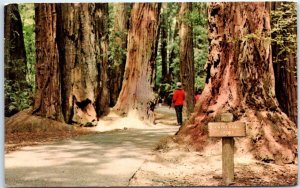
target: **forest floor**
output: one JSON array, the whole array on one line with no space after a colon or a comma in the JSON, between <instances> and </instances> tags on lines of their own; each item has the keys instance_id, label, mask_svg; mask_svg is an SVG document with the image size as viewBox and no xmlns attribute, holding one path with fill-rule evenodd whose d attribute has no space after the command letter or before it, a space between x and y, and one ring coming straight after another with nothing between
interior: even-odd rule
<instances>
[{"instance_id":1,"label":"forest floor","mask_svg":"<svg viewBox=\"0 0 300 188\"><path fill-rule=\"evenodd\" d=\"M29 117L25 112L19 114L18 122L14 122L10 119L6 120L5 148L7 153L20 149L20 151L5 155L6 181L11 186L53 186L68 185L85 186L89 185L96 186L215 186L224 186L222 179L221 142L200 152L193 151L190 147L168 142L166 136L174 134L179 128L176 124L174 109L163 106L156 109L156 115L155 125L149 127L142 122L130 118L119 120L113 112L108 116L101 119L98 126L93 128L82 128L78 127L70 129L70 126L58 124L51 121L46 122L38 117ZM250 156L235 153L235 179L231 186L289 186L297 184L298 168L297 164L279 165L257 161ZM32 119L37 123L25 127L21 125ZM35 130L42 121L44 126L40 127L38 131ZM143 129L138 130L132 129L142 125ZM28 147L23 147L36 144L40 146ZM23 161L32 161L27 164ZM14 161L19 158L19 162ZM13 124L18 126L10 126Z\"/></svg>"},{"instance_id":2,"label":"forest floor","mask_svg":"<svg viewBox=\"0 0 300 188\"><path fill-rule=\"evenodd\" d=\"M222 171L221 150L216 148L222 148L221 144L218 144L218 147L209 149L203 152L198 152L192 151L188 148L180 147L173 147L177 149L155 151L150 159L146 160L130 181L130 186L226 186L222 180ZM294 164L283 165L279 165L268 163L264 163L253 159L249 156L235 155L234 158L235 165L234 170L234 180L229 186L291 186L297 184L298 166Z\"/></svg>"},{"instance_id":3,"label":"forest floor","mask_svg":"<svg viewBox=\"0 0 300 188\"><path fill-rule=\"evenodd\" d=\"M191 147L182 145L175 144L174 142L169 142L165 139L159 144L150 159L143 163L143 164L131 179L129 185L132 186L226 186L222 180L222 146L221 141L214 145L207 147L204 151L198 152L194 151ZM234 180L229 186L287 186L296 185L298 180L298 165L296 164L278 165L270 163L266 163L253 159L253 157L249 155L241 154L236 153L234 157L235 166L234 169ZM163 106L157 110L158 122L162 124L175 124L175 114L172 114L174 110Z\"/></svg>"},{"instance_id":4,"label":"forest floor","mask_svg":"<svg viewBox=\"0 0 300 188\"><path fill-rule=\"evenodd\" d=\"M13 118L6 120L6 131L7 135L19 133L33 133L28 137L23 137L20 147L15 147L15 151L6 153L5 156L5 182L7 187L44 187L81 186L85 187L90 186L128 186L129 180L147 159L150 159L153 150L160 139L173 134L178 130L179 126L151 126L141 125L141 129L133 129L136 123L140 123L138 120L120 119L112 114L100 120L99 125L88 129L90 134L75 136L74 130L62 124L56 123L50 120L28 115L25 111ZM38 135L47 132L57 133L58 138L60 131L65 132L67 139L58 139L51 135L50 137L57 140L53 141L47 137L51 134L46 134L42 137L35 139L33 135ZM127 122L128 126L123 127L119 126L113 131L114 122ZM35 140L35 143L42 141L42 143L29 146ZM29 145L24 146L25 142Z\"/></svg>"},{"instance_id":5,"label":"forest floor","mask_svg":"<svg viewBox=\"0 0 300 188\"><path fill-rule=\"evenodd\" d=\"M88 128L77 126L72 126L62 123L48 119L36 116L32 116L30 113L30 109L28 109L18 113L11 117L5 119L5 153L9 153L20 149L26 146L30 146L43 144L54 141L62 140L70 138L73 138L77 136L91 134L96 134L96 132Z\"/></svg>"}]
</instances>

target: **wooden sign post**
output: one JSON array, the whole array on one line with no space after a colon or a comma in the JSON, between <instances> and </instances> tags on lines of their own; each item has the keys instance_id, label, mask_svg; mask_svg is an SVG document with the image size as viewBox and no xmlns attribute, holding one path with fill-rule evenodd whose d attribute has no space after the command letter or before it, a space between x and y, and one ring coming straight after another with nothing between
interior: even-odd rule
<instances>
[{"instance_id":1,"label":"wooden sign post","mask_svg":"<svg viewBox=\"0 0 300 188\"><path fill-rule=\"evenodd\" d=\"M223 113L225 114L221 114L221 122L212 122L208 123L209 137L222 137L222 174L223 180L227 186L228 185L234 180L234 138L232 137L242 137L246 136L246 124L243 122L232 122L233 120L233 115L230 113Z\"/></svg>"}]
</instances>

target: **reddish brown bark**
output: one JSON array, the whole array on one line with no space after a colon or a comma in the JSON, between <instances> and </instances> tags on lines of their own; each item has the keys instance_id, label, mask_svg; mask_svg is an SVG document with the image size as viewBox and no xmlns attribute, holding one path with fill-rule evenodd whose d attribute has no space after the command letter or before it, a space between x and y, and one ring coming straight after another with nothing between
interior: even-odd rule
<instances>
[{"instance_id":1,"label":"reddish brown bark","mask_svg":"<svg viewBox=\"0 0 300 188\"><path fill-rule=\"evenodd\" d=\"M112 35L114 47L114 54L115 52L114 58L110 67L109 77L110 81L110 88L109 86L110 94L110 105L113 106L116 104L119 94L122 88L123 77L125 70L126 58L127 36L127 35L129 24L128 25L130 14L130 8L131 4L125 3L115 3L114 5L113 3L114 11L114 26Z\"/></svg>"},{"instance_id":2,"label":"reddish brown bark","mask_svg":"<svg viewBox=\"0 0 300 188\"><path fill-rule=\"evenodd\" d=\"M160 7L158 3L134 3L131 15L131 27L128 36L128 47L126 65L122 89L119 97L117 103L114 108L117 111L122 114L127 114L132 111L137 112L140 118L144 120L149 120L153 114L150 108L151 102L154 98L152 82L153 84L153 74L156 52L155 48L157 39Z\"/></svg>"},{"instance_id":3,"label":"reddish brown bark","mask_svg":"<svg viewBox=\"0 0 300 188\"><path fill-rule=\"evenodd\" d=\"M97 113L100 115L107 110L108 104L107 79L106 71L107 65L107 27L106 29L107 4L82 3L78 4L57 4L59 23L59 28L58 30L60 35L58 40L62 77L61 81L62 85L62 107L66 121L67 123L76 122L82 124L96 123Z\"/></svg>"},{"instance_id":4,"label":"reddish brown bark","mask_svg":"<svg viewBox=\"0 0 300 188\"><path fill-rule=\"evenodd\" d=\"M188 15L192 10L192 3L181 3L181 5L179 13L179 17L180 21L179 26L180 49L180 79L182 83L184 89L186 93L186 97L185 101L186 105L186 110L188 117L193 112L194 106L194 86L195 82L194 73L194 63L193 42L193 38L192 27L191 23L188 22Z\"/></svg>"},{"instance_id":5,"label":"reddish brown bark","mask_svg":"<svg viewBox=\"0 0 300 188\"><path fill-rule=\"evenodd\" d=\"M90 24L95 27L96 34L96 41L100 41L100 52L101 53L97 54L96 61L99 61L100 65L100 69L98 73L100 76L99 83L100 81L100 89L99 94L97 100L97 105L96 109L98 116L105 115L109 113L109 108L110 98L108 86L109 85L108 78L108 44L109 40L108 31L108 4L106 3L97 3L96 5L95 3L95 7L94 14L92 11L91 15L95 17L93 21L93 17ZM94 20L95 23L93 23Z\"/></svg>"},{"instance_id":6,"label":"reddish brown bark","mask_svg":"<svg viewBox=\"0 0 300 188\"><path fill-rule=\"evenodd\" d=\"M298 113L297 106L297 68L296 49L292 47L291 48L292 44L285 40L283 46L275 44L272 45L273 55L273 59L278 60L273 63L275 76L275 90L277 99L279 103L280 107L289 117L293 122L297 124L297 117ZM284 35L287 37L292 34L296 34L297 32L296 23L292 24L294 25L289 25L288 28L281 28L281 32L280 30L274 33L276 35ZM290 4L291 8L293 2L272 2L272 11L281 11L285 12L287 11L291 12L291 10L288 10L281 5L286 4ZM288 46L291 51L289 52L285 51L282 53L283 48L287 48ZM279 21L275 19L274 22Z\"/></svg>"},{"instance_id":7,"label":"reddish brown bark","mask_svg":"<svg viewBox=\"0 0 300 188\"><path fill-rule=\"evenodd\" d=\"M55 4L46 4L35 4L35 11L36 33L36 92L34 104L34 108L33 113L39 115L49 118L61 121L64 121L61 108L60 81L60 72L58 50L56 40L56 24L57 18L56 13Z\"/></svg>"},{"instance_id":8,"label":"reddish brown bark","mask_svg":"<svg viewBox=\"0 0 300 188\"><path fill-rule=\"evenodd\" d=\"M265 3L261 2L253 3L211 3L208 10L209 16L209 38L210 46L208 59L210 66L210 75L209 82L205 87L201 99L197 102L195 112L188 124L179 131L178 135L189 141L187 142L197 148L202 149L211 144L215 144L216 140L208 138L207 125L208 121L215 121L220 113L226 112L230 112L234 114L235 121L247 122L247 136L235 139L239 144L237 147L237 152L252 153L257 159L268 162L285 163L294 163L297 159L297 130L295 124L280 110L275 96L274 83L274 76L271 57L270 32L270 16Z\"/></svg>"}]
</instances>

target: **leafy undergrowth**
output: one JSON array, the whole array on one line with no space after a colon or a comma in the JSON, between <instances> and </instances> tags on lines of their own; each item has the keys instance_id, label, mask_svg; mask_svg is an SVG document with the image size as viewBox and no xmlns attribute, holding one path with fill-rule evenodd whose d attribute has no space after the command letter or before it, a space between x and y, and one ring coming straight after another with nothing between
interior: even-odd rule
<instances>
[{"instance_id":1,"label":"leafy undergrowth","mask_svg":"<svg viewBox=\"0 0 300 188\"><path fill-rule=\"evenodd\" d=\"M8 153L20 149L21 147L35 145L43 143L57 140L61 140L81 135L92 134L96 134L96 132L92 131L88 128L81 127L76 125L70 125L52 120L47 118L43 118L38 116L31 115L29 110L25 110L18 113L11 117L5 119L5 153Z\"/></svg>"}]
</instances>

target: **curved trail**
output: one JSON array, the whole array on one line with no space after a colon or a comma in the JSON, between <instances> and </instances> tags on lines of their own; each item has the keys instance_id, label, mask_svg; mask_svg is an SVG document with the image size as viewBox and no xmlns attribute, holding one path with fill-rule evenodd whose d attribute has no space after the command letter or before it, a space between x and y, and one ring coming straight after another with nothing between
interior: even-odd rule
<instances>
[{"instance_id":1,"label":"curved trail","mask_svg":"<svg viewBox=\"0 0 300 188\"><path fill-rule=\"evenodd\" d=\"M143 130L139 129L129 129L76 137L75 139L66 140L45 145L25 147L19 151L13 152L5 155L5 182L7 186L12 187L20 186L24 187L45 186L127 186L130 179L143 163L146 160L150 157L153 149L160 139L168 135L172 135L178 130L179 126L160 126L155 128Z\"/></svg>"}]
</instances>

